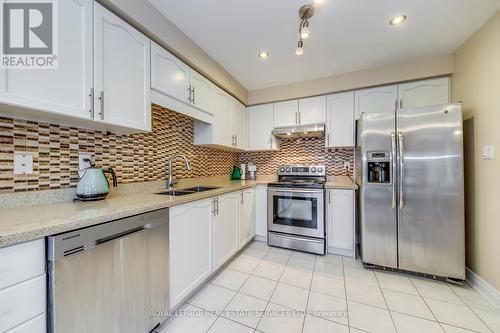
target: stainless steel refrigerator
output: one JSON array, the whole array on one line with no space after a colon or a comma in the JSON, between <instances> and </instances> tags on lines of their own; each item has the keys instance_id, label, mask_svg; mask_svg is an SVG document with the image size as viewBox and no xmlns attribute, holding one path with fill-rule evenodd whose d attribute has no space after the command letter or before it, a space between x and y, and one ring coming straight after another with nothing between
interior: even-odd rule
<instances>
[{"instance_id":1,"label":"stainless steel refrigerator","mask_svg":"<svg viewBox=\"0 0 500 333\"><path fill-rule=\"evenodd\" d=\"M465 248L463 158L462 112L460 103L430 107L390 110L386 113L363 114L358 122L357 135L358 182L360 186L360 242L361 258L364 263L426 274L441 278L465 280Z\"/></svg>"}]
</instances>

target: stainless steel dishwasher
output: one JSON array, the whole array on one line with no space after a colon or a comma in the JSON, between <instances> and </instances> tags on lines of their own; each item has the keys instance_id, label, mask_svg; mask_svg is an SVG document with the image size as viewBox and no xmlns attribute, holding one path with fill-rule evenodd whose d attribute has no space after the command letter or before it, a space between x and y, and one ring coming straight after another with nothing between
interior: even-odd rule
<instances>
[{"instance_id":1,"label":"stainless steel dishwasher","mask_svg":"<svg viewBox=\"0 0 500 333\"><path fill-rule=\"evenodd\" d=\"M48 237L49 302L49 332L60 333L116 332L145 333L150 332L166 319L166 312L169 308L169 235L168 208L53 236Z\"/></svg>"}]
</instances>

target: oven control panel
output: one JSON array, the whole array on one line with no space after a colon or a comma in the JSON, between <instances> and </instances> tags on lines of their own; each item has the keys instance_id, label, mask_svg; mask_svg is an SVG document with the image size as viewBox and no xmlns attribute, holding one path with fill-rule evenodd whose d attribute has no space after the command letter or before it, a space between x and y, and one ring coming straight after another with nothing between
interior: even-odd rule
<instances>
[{"instance_id":1,"label":"oven control panel","mask_svg":"<svg viewBox=\"0 0 500 333\"><path fill-rule=\"evenodd\" d=\"M278 175L281 176L285 175L292 176L326 176L326 169L324 165L283 165L278 168Z\"/></svg>"}]
</instances>

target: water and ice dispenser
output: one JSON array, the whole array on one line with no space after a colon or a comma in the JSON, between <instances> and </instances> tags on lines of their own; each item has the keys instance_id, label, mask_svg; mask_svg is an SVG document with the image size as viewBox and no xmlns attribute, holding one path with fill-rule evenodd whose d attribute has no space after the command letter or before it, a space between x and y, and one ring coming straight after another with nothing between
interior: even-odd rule
<instances>
[{"instance_id":1,"label":"water and ice dispenser","mask_svg":"<svg viewBox=\"0 0 500 333\"><path fill-rule=\"evenodd\" d=\"M390 152L368 152L368 183L391 183L391 169Z\"/></svg>"}]
</instances>

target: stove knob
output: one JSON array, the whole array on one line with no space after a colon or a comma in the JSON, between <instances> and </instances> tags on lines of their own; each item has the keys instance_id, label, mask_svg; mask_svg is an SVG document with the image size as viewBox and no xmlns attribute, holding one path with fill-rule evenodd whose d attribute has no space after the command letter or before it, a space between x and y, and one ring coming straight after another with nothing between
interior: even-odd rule
<instances>
[{"instance_id":1,"label":"stove knob","mask_svg":"<svg viewBox=\"0 0 500 333\"><path fill-rule=\"evenodd\" d=\"M287 166L286 171L287 173L291 171L292 170L288 167Z\"/></svg>"},{"instance_id":2,"label":"stove knob","mask_svg":"<svg viewBox=\"0 0 500 333\"><path fill-rule=\"evenodd\" d=\"M322 167L318 167L317 170L318 174L319 173L323 172L323 168Z\"/></svg>"},{"instance_id":3,"label":"stove knob","mask_svg":"<svg viewBox=\"0 0 500 333\"><path fill-rule=\"evenodd\" d=\"M314 167L312 167L311 170L311 172L314 172L312 173L316 172L316 168ZM318 170L319 172L319 167Z\"/></svg>"},{"instance_id":4,"label":"stove knob","mask_svg":"<svg viewBox=\"0 0 500 333\"><path fill-rule=\"evenodd\" d=\"M281 167L283 168L280 168L280 172L282 173L285 172L285 168Z\"/></svg>"}]
</instances>

